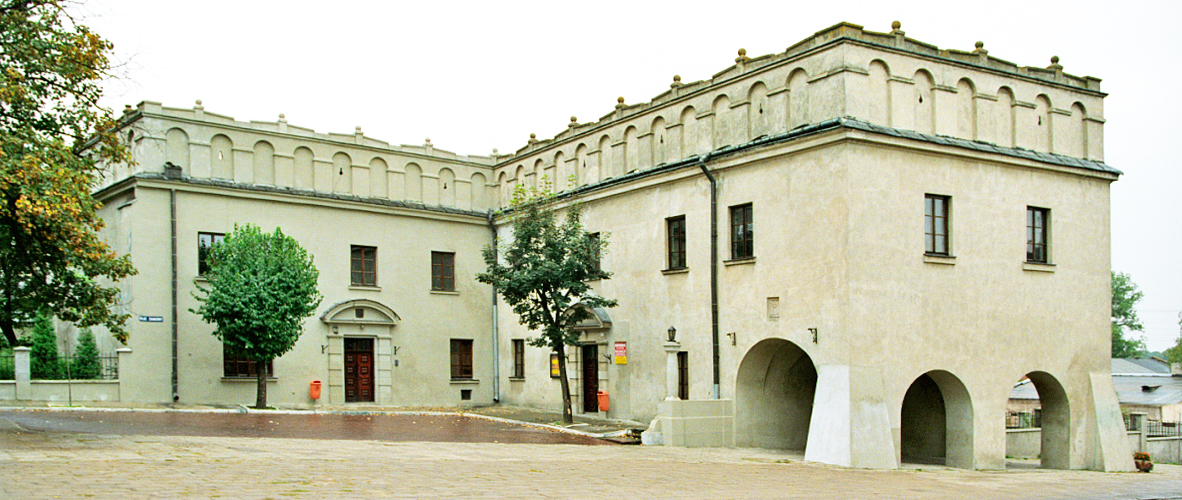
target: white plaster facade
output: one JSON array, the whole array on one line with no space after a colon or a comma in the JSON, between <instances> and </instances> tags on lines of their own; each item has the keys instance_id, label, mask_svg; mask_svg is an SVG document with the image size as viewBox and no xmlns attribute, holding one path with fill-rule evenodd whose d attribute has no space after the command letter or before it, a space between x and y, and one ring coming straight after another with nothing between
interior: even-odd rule
<instances>
[{"instance_id":1,"label":"white plaster facade","mask_svg":"<svg viewBox=\"0 0 1182 500\"><path fill-rule=\"evenodd\" d=\"M137 164L118 167L100 192L108 238L117 252L130 253L140 274L121 284L129 313L164 316L163 323L131 323L135 373L123 373L125 401L166 402L175 395L187 402L233 404L249 400L252 384L222 377L221 351L208 326L193 315L198 232L229 232L237 222L282 227L315 256L325 301L294 350L275 361L274 404L297 407L343 403L341 347L344 337L373 338L378 404L415 405L508 403L558 407L558 380L549 377L550 353L526 347L524 377L514 377L514 342L531 335L474 275L483 268L479 250L510 230L496 214L516 184L575 177L559 196L584 203L587 229L611 235L602 263L615 276L595 284L596 292L620 301L582 335L586 346L569 350L577 413L582 410L586 358L595 360L595 385L612 396L607 416L649 421L667 444L801 448L809 460L859 467L894 468L904 459L933 460L971 469L1005 466L1004 409L1014 381L1029 375L1039 388L1044 408L1044 466L1112 470L1132 469L1108 366L1109 185L1120 173L1103 163L1103 96L1096 78L1067 75L1056 62L1047 68L1020 67L977 51L944 50L907 38L900 29L878 34L842 22L775 54L750 59L742 51L734 65L701 82L679 82L644 104L623 104L594 123L572 122L566 132L497 157L459 156L425 146L394 146L362 135L320 134L284 123L240 122L201 109L176 109L145 101L124 116ZM925 255L924 200L928 193L949 197L948 255ZM666 400L666 329L676 327L686 362L688 400ZM731 258L729 207L752 204L755 252L751 258ZM1026 262L1026 207L1050 210L1048 262ZM349 245L378 248L378 287L350 287ZM431 292L431 251L455 252L456 292ZM449 375L449 339L473 340L473 380L453 381ZM668 270L666 218L685 219L686 267ZM176 369L172 371L172 273L176 269ZM717 260L711 253L711 188L716 196ZM325 396L314 402L307 394L309 380L324 380ZM627 364L612 362L615 343L627 342ZM363 322L349 315L359 307L368 311ZM181 168L165 176L166 162ZM176 233L175 264L169 235Z\"/></svg>"}]
</instances>

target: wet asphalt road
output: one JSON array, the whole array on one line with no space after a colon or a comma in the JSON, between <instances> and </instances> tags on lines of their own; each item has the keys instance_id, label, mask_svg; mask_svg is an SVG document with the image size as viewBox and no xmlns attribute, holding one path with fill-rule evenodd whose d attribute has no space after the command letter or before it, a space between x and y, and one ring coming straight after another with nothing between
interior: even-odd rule
<instances>
[{"instance_id":1,"label":"wet asphalt road","mask_svg":"<svg viewBox=\"0 0 1182 500\"><path fill-rule=\"evenodd\" d=\"M509 443L600 445L612 443L594 438L542 428L458 415L407 415L287 414L180 412L71 411L21 410L17 411L0 411L0 419L10 421L26 431L121 435L281 438L369 440L398 442Z\"/></svg>"}]
</instances>

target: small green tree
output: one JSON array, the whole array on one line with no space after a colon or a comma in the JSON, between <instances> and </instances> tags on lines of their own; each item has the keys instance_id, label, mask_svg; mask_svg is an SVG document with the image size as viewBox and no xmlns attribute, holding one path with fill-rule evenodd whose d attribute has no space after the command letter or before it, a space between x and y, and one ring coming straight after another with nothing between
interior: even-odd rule
<instances>
[{"instance_id":1,"label":"small green tree","mask_svg":"<svg viewBox=\"0 0 1182 500\"><path fill-rule=\"evenodd\" d=\"M32 379L52 380L61 378L61 368L59 358L56 334L52 319L45 315L39 315L35 321L32 333L32 345L30 355L30 370Z\"/></svg>"},{"instance_id":2,"label":"small green tree","mask_svg":"<svg viewBox=\"0 0 1182 500\"><path fill-rule=\"evenodd\" d=\"M540 335L527 339L531 346L549 348L558 355L559 375L563 404L563 422L573 423L570 390L566 364L566 345L577 345L578 333L572 327L590 317L592 308L614 307L618 302L591 294L589 282L612 276L599 267L599 258L607 244L606 236L597 237L584 230L579 205L567 206L563 223L558 224L559 210L548 192L518 187L513 197L510 222L513 230L513 238L500 253L494 245L485 247L482 254L488 271L477 275L477 281L493 285L518 316L521 324Z\"/></svg>"},{"instance_id":3,"label":"small green tree","mask_svg":"<svg viewBox=\"0 0 1182 500\"><path fill-rule=\"evenodd\" d=\"M255 361L258 367L256 408L266 408L266 367L269 362L292 349L302 332L302 321L314 312L322 298L317 289L318 273L311 256L292 238L283 234L279 227L272 233L263 233L257 225L238 226L219 244L213 246L210 253L211 267L208 274L209 288L199 287L194 296L201 304L198 309L190 311L200 315L208 323L217 325L214 334L228 350Z\"/></svg>"},{"instance_id":4,"label":"small green tree","mask_svg":"<svg viewBox=\"0 0 1182 500\"><path fill-rule=\"evenodd\" d=\"M1144 330L1135 309L1136 303L1142 298L1143 294L1132 281L1129 275L1112 271L1111 276L1112 298L1111 315L1112 343L1111 356L1115 358L1130 358L1138 355L1146 350L1143 337L1132 337L1132 331L1140 332Z\"/></svg>"},{"instance_id":5,"label":"small green tree","mask_svg":"<svg viewBox=\"0 0 1182 500\"><path fill-rule=\"evenodd\" d=\"M83 329L78 338L78 344L71 361L69 374L72 378L79 379L94 379L99 378L102 372L102 368L96 343L94 336L90 329Z\"/></svg>"}]
</instances>

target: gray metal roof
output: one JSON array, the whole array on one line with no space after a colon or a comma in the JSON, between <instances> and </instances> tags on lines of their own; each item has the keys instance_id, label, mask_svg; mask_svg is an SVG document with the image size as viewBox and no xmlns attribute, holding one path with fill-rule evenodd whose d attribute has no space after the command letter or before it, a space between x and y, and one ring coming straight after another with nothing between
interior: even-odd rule
<instances>
[{"instance_id":1,"label":"gray metal roof","mask_svg":"<svg viewBox=\"0 0 1182 500\"><path fill-rule=\"evenodd\" d=\"M1168 372L1164 373L1157 372L1126 359L1117 359L1112 359L1113 381L1119 403L1125 405L1161 406L1182 403L1182 377L1172 377ZM1016 384L1010 395L1010 399L1019 400L1039 400L1037 391L1029 379L1024 379ZM1122 370L1141 370L1133 373L1118 373L1118 368Z\"/></svg>"}]
</instances>

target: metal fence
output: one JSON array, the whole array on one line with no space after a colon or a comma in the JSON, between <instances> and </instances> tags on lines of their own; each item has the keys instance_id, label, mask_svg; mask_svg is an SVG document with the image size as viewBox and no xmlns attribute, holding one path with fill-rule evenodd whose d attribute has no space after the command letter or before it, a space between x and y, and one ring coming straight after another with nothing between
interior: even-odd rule
<instances>
[{"instance_id":1,"label":"metal fence","mask_svg":"<svg viewBox=\"0 0 1182 500\"><path fill-rule=\"evenodd\" d=\"M15 376L15 356L11 354L7 354L5 355L0 355L0 380L14 380Z\"/></svg>"},{"instance_id":2,"label":"metal fence","mask_svg":"<svg viewBox=\"0 0 1182 500\"><path fill-rule=\"evenodd\" d=\"M1133 418L1130 414L1122 413L1122 419L1123 417L1125 427L1127 431L1140 431L1137 420Z\"/></svg>"},{"instance_id":3,"label":"metal fence","mask_svg":"<svg viewBox=\"0 0 1182 500\"><path fill-rule=\"evenodd\" d=\"M1146 437L1161 437L1182 436L1182 425L1176 422L1146 421Z\"/></svg>"},{"instance_id":4,"label":"metal fence","mask_svg":"<svg viewBox=\"0 0 1182 500\"><path fill-rule=\"evenodd\" d=\"M1040 409L1036 409L1032 412L1007 412L1006 417L1006 429L1018 429L1041 428L1041 413Z\"/></svg>"}]
</instances>

